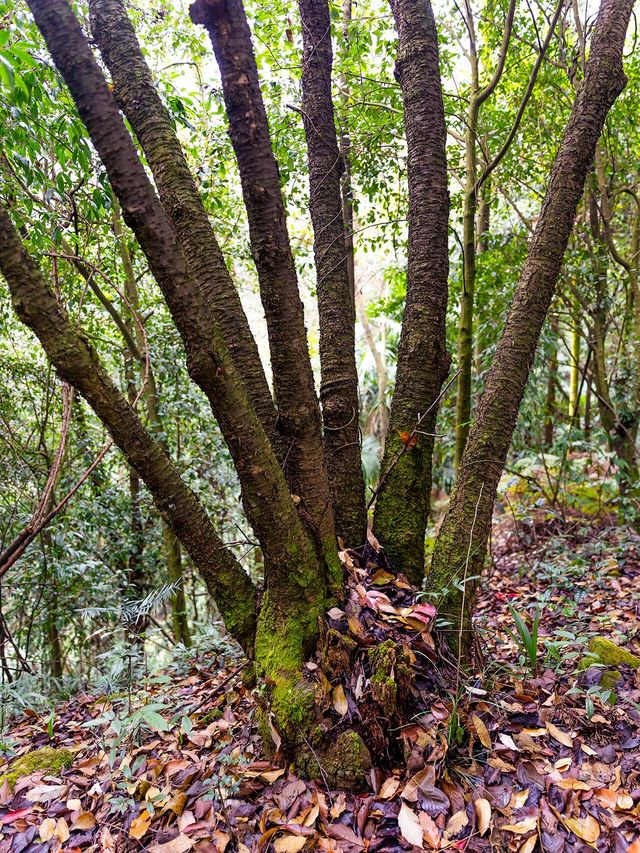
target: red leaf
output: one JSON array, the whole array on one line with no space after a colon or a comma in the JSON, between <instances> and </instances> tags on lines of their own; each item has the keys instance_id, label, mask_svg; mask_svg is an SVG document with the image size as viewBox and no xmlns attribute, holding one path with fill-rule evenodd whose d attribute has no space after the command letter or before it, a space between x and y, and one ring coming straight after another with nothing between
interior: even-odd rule
<instances>
[{"instance_id":1,"label":"red leaf","mask_svg":"<svg viewBox=\"0 0 640 853\"><path fill-rule=\"evenodd\" d=\"M32 810L31 807L26 807L9 812L2 816L2 824L4 825L9 824L20 818L23 818L30 814Z\"/></svg>"}]
</instances>

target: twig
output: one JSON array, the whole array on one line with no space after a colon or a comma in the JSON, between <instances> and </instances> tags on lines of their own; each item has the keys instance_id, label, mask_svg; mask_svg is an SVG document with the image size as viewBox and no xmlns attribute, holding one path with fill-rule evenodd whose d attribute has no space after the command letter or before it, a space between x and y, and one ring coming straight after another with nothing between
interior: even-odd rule
<instances>
[{"instance_id":1,"label":"twig","mask_svg":"<svg viewBox=\"0 0 640 853\"><path fill-rule=\"evenodd\" d=\"M425 412L425 413L419 416L413 429L390 464L373 493L367 505L367 510L369 510L386 482L390 474L405 453L411 445L412 439L416 436L423 421L439 402L450 387L457 378L461 371L459 369L442 389L436 398Z\"/></svg>"}]
</instances>

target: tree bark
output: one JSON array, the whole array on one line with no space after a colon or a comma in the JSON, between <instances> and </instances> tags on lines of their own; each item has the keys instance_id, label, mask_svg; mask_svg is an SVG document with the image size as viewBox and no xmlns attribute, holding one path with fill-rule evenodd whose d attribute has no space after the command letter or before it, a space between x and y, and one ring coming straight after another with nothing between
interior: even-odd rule
<instances>
[{"instance_id":1,"label":"tree bark","mask_svg":"<svg viewBox=\"0 0 640 853\"><path fill-rule=\"evenodd\" d=\"M66 312L44 281L37 267L24 250L6 211L0 207L0 268L8 284L16 312L22 321L34 331L60 376L80 392L109 431L129 463L146 483L159 510L188 550L218 606L229 631L250 654L253 648L256 624L256 592L249 578L230 551L222 543L194 493L188 488L158 443L143 426L136 414L108 376L86 338L74 329Z\"/></svg>"},{"instance_id":2,"label":"tree bark","mask_svg":"<svg viewBox=\"0 0 640 853\"><path fill-rule=\"evenodd\" d=\"M276 413L256 344L238 295L171 120L154 86L149 69L142 55L133 29L121 0L91 0L89 5L92 32L113 80L115 96L138 138L154 176L162 204L173 226L191 275L203 293L245 386L249 398L269 437L277 448L276 431Z\"/></svg>"},{"instance_id":3,"label":"tree bark","mask_svg":"<svg viewBox=\"0 0 640 853\"><path fill-rule=\"evenodd\" d=\"M421 584L424 572L424 542L429 510L432 475L432 456L439 395L449 369L445 324L448 295L448 226L449 202L446 151L446 130L440 78L437 29L429 0L391 0L398 36L396 75L402 88L408 156L409 214L407 289L398 356L397 372L379 491L375 506L374 529L390 560L416 584ZM398 458L403 446L403 438L412 432L421 417L417 442Z\"/></svg>"},{"instance_id":4,"label":"tree bark","mask_svg":"<svg viewBox=\"0 0 640 853\"><path fill-rule=\"evenodd\" d=\"M307 146L310 197L309 205L313 229L320 331L321 397L324 431L325 456L334 508L337 532L348 546L356 547L366 540L367 516L361 460L358 378L355 359L355 298L349 275L349 264L342 210L341 185L342 164L336 134L331 84L332 62L331 24L327 0L299 0L303 40L302 89L302 113Z\"/></svg>"},{"instance_id":5,"label":"tree bark","mask_svg":"<svg viewBox=\"0 0 640 853\"><path fill-rule=\"evenodd\" d=\"M429 589L437 593L448 590L444 598L444 610L456 624L455 642L466 644L477 581L466 581L480 574L484 560L497 485L502 472L544 320L553 295L578 205L608 111L626 83L622 61L625 38L634 0L603 0L599 10L584 81L575 100L554 165L540 215L523 269L468 440L454 493L437 541L427 582Z\"/></svg>"},{"instance_id":6,"label":"tree bark","mask_svg":"<svg viewBox=\"0 0 640 853\"><path fill-rule=\"evenodd\" d=\"M124 220L132 228L163 293L186 350L189 376L205 392L232 456L240 481L244 510L265 555L266 585L283 592L279 600L288 619L294 611L300 618L297 661L303 658L302 646L314 641L317 633L317 616L325 606L326 576L313 544L301 521L277 459L263 427L249 401L242 381L205 301L207 296L190 276L173 229L149 181L121 117L117 105L66 0L29 0L29 6L57 67L69 87L81 117L107 171L113 189L122 208ZM277 648L275 625L269 627L266 645ZM288 649L294 641L282 633L277 635ZM284 631L286 618L277 622Z\"/></svg>"},{"instance_id":7,"label":"tree bark","mask_svg":"<svg viewBox=\"0 0 640 853\"><path fill-rule=\"evenodd\" d=\"M328 555L335 560L335 537L334 516L323 452L320 412L308 348L303 306L299 293L296 268L291 250L277 162L273 152L266 112L261 93L249 26L241 0L198 0L190 6L191 19L208 30L220 72L230 135L239 168L244 202L248 217L251 244L268 331L275 396L278 409L278 428L284 439L287 478L293 492L301 498L303 508L310 517Z\"/></svg>"},{"instance_id":8,"label":"tree bark","mask_svg":"<svg viewBox=\"0 0 640 853\"><path fill-rule=\"evenodd\" d=\"M558 380L558 347L557 343L558 329L558 319L555 313L552 317L550 330L553 338L552 343L552 350L549 362L547 376L547 385L545 403L544 446L546 450L550 450L553 444L555 419L557 415L556 394L556 387Z\"/></svg>"}]
</instances>

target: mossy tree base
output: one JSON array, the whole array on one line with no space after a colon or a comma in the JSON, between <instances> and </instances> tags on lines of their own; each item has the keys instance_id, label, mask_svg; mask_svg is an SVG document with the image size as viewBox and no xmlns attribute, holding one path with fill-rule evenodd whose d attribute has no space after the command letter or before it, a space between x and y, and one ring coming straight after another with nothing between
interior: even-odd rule
<instances>
[{"instance_id":1,"label":"mossy tree base","mask_svg":"<svg viewBox=\"0 0 640 853\"><path fill-rule=\"evenodd\" d=\"M260 729L265 750L291 761L300 775L348 790L366 787L370 767L391 768L403 760L407 726L419 734L420 718L428 714L435 701L446 695L454 680L440 652L440 639L430 636L436 610L431 605L416 601L417 592L402 575L393 572L370 546L343 554L347 595L342 607L332 607L320 622L320 637L314 651L304 659L293 653L292 640L297 636L296 646L299 650L305 632L300 623L293 626L290 610L282 624L288 632L288 642L276 630L262 634L259 627L256 645L257 669L270 674L266 679L268 691L261 714ZM278 627L284 614L276 614L274 609L272 625Z\"/></svg>"}]
</instances>

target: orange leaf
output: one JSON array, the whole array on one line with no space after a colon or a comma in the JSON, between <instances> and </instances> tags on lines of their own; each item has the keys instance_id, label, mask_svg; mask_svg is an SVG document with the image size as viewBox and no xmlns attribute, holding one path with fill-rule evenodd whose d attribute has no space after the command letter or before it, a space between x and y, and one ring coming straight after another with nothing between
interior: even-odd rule
<instances>
[{"instance_id":1,"label":"orange leaf","mask_svg":"<svg viewBox=\"0 0 640 853\"><path fill-rule=\"evenodd\" d=\"M409 432L400 431L398 434L403 444L409 449L411 449L415 447L417 443L417 436Z\"/></svg>"}]
</instances>

